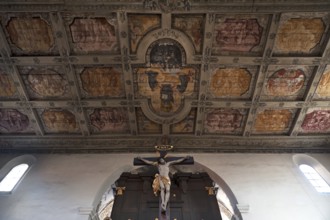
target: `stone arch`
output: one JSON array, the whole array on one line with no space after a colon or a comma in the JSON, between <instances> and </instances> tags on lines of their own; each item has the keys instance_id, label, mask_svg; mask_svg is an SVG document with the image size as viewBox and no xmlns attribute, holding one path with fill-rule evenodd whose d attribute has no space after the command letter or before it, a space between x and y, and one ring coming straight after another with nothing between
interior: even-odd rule
<instances>
[{"instance_id":1,"label":"stone arch","mask_svg":"<svg viewBox=\"0 0 330 220\"><path fill-rule=\"evenodd\" d=\"M209 175L216 185L216 186L220 187L230 201L230 205L232 206L233 210L233 217L229 220L243 220L242 216L237 206L238 202L234 194L227 183L216 173L212 170L198 162L194 162L196 164L187 166L183 165L175 165L171 167L171 174L175 174L177 172L189 172L196 173L205 172ZM118 169L108 177L106 181L102 185L102 186L98 191L93 203L93 209L90 215L89 220L102 220L104 219L99 219L97 214L98 210L97 209L101 201L103 194L109 191L113 186L116 181L123 172L139 173L152 170L156 172L156 168L152 166L150 167L144 166L136 168L126 165L128 166L123 166Z\"/></svg>"}]
</instances>

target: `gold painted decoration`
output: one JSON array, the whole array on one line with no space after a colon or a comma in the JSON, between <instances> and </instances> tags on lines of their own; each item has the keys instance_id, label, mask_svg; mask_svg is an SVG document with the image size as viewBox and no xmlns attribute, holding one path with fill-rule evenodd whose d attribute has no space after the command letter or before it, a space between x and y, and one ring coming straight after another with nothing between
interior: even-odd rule
<instances>
[{"instance_id":1,"label":"gold painted decoration","mask_svg":"<svg viewBox=\"0 0 330 220\"><path fill-rule=\"evenodd\" d=\"M130 35L130 42L131 52L134 53L136 52L138 45L140 41L144 36L146 34L152 30L157 29L155 28L160 28L160 22L161 20L159 15L151 14L132 14L128 15L128 23Z\"/></svg>"},{"instance_id":2,"label":"gold painted decoration","mask_svg":"<svg viewBox=\"0 0 330 220\"><path fill-rule=\"evenodd\" d=\"M197 53L200 53L202 49L202 42L204 31L204 16L202 15L174 15L173 18L173 27L182 31L186 34L188 35L192 42L195 47Z\"/></svg>"},{"instance_id":3,"label":"gold painted decoration","mask_svg":"<svg viewBox=\"0 0 330 220\"><path fill-rule=\"evenodd\" d=\"M320 42L325 30L325 24L321 18L291 18L280 25L277 35L277 38L275 44L276 51L286 53L290 52L295 53L310 53L313 48Z\"/></svg>"},{"instance_id":4,"label":"gold painted decoration","mask_svg":"<svg viewBox=\"0 0 330 220\"><path fill-rule=\"evenodd\" d=\"M240 68L228 68L224 69L220 69L216 70L214 74L212 75L210 85L210 90L215 96L220 97L237 97L241 96L246 93L249 89L251 81L251 76L250 72L246 69Z\"/></svg>"},{"instance_id":5,"label":"gold painted decoration","mask_svg":"<svg viewBox=\"0 0 330 220\"><path fill-rule=\"evenodd\" d=\"M278 70L270 76L267 82L266 87L267 94L271 96L291 96L299 92L303 87L305 82L305 78L306 78L303 70L299 69L281 69L279 70Z\"/></svg>"},{"instance_id":6,"label":"gold painted decoration","mask_svg":"<svg viewBox=\"0 0 330 220\"><path fill-rule=\"evenodd\" d=\"M292 119L293 115L291 111L287 109L281 110L269 109L258 113L255 120L254 129L257 132L283 132L287 130L288 129Z\"/></svg>"},{"instance_id":7,"label":"gold painted decoration","mask_svg":"<svg viewBox=\"0 0 330 220\"><path fill-rule=\"evenodd\" d=\"M91 125L95 128L97 132L107 132L124 133L128 131L129 130L128 123L128 119L127 110L123 108L117 108L113 107L115 108L95 108L91 114L89 114L89 117Z\"/></svg>"},{"instance_id":8,"label":"gold painted decoration","mask_svg":"<svg viewBox=\"0 0 330 220\"><path fill-rule=\"evenodd\" d=\"M143 96L150 97L151 105L155 113L160 114L171 114L177 111L182 104L181 102L183 96L188 96L193 94L195 87L195 80L197 72L195 68L187 67L184 68L168 70L160 68L141 68L137 69L136 73L138 78L138 93Z\"/></svg>"},{"instance_id":9,"label":"gold painted decoration","mask_svg":"<svg viewBox=\"0 0 330 220\"><path fill-rule=\"evenodd\" d=\"M105 18L75 18L72 23L69 27L71 32L72 42L74 45L74 51L79 53L80 51L85 53L90 52L104 52L119 53L119 45L116 33L117 24L115 19L108 20Z\"/></svg>"},{"instance_id":10,"label":"gold painted decoration","mask_svg":"<svg viewBox=\"0 0 330 220\"><path fill-rule=\"evenodd\" d=\"M328 71L324 73L320 81L316 91L317 95L318 95L323 98L324 97L330 97L330 71Z\"/></svg>"},{"instance_id":11,"label":"gold painted decoration","mask_svg":"<svg viewBox=\"0 0 330 220\"><path fill-rule=\"evenodd\" d=\"M144 68L136 68L134 72L137 85L137 97L145 97L149 98L149 105L154 113L160 115L170 115L180 110L183 106L184 102L183 101L185 96L192 96L195 91L195 87L198 70L197 66L189 65L191 66L186 65L186 54L181 44L174 40L165 38L156 41L151 44L147 50L146 59L147 62Z\"/></svg>"},{"instance_id":12,"label":"gold painted decoration","mask_svg":"<svg viewBox=\"0 0 330 220\"><path fill-rule=\"evenodd\" d=\"M219 109L208 109L206 112L206 117L204 123L205 132L208 133L228 133L226 134L234 133L238 133L242 131L243 122L243 118L244 120L246 114L246 110L238 109L221 108Z\"/></svg>"},{"instance_id":13,"label":"gold painted decoration","mask_svg":"<svg viewBox=\"0 0 330 220\"><path fill-rule=\"evenodd\" d=\"M1 73L0 74L0 97L4 97L8 98L13 96L16 92L16 88L12 80L9 75Z\"/></svg>"},{"instance_id":14,"label":"gold painted decoration","mask_svg":"<svg viewBox=\"0 0 330 220\"><path fill-rule=\"evenodd\" d=\"M177 123L172 125L171 127L172 129L172 133L190 133L194 132L195 123L195 119L197 111L196 109L192 109L188 115L185 119Z\"/></svg>"},{"instance_id":15,"label":"gold painted decoration","mask_svg":"<svg viewBox=\"0 0 330 220\"><path fill-rule=\"evenodd\" d=\"M58 133L67 133L65 132L71 133L76 132L78 127L77 126L75 115L71 112L67 110L57 109L48 109L44 111L43 111L41 115L43 121L47 132Z\"/></svg>"},{"instance_id":16,"label":"gold painted decoration","mask_svg":"<svg viewBox=\"0 0 330 220\"><path fill-rule=\"evenodd\" d=\"M14 45L25 53L29 54L30 53L39 53L48 54L55 43L54 38L51 27L46 21L41 18L19 18L15 17L10 19L6 27L11 41Z\"/></svg>"},{"instance_id":17,"label":"gold painted decoration","mask_svg":"<svg viewBox=\"0 0 330 220\"><path fill-rule=\"evenodd\" d=\"M46 97L58 97L63 96L68 88L68 81L63 77L65 76L60 74L55 71L49 69L46 69L42 70L31 70L27 76L26 78L26 82L32 90L33 92L37 94L37 96Z\"/></svg>"},{"instance_id":18,"label":"gold painted decoration","mask_svg":"<svg viewBox=\"0 0 330 220\"><path fill-rule=\"evenodd\" d=\"M89 67L84 69L80 75L80 77L82 84L82 88L86 91L89 96L98 97L105 97L103 96L112 97L124 97L124 90L123 77L121 72L117 69L110 67Z\"/></svg>"}]
</instances>

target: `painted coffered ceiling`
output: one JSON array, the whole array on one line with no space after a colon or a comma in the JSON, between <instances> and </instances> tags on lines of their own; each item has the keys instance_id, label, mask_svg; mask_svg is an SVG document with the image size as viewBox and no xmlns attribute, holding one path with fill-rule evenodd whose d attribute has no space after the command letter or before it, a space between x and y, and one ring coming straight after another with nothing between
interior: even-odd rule
<instances>
[{"instance_id":1,"label":"painted coffered ceiling","mask_svg":"<svg viewBox=\"0 0 330 220\"><path fill-rule=\"evenodd\" d=\"M330 152L330 4L328 0L309 1L305 0L298 1L242 0L157 0L79 1L75 0L25 1L12 0L0 2L0 152L123 152L152 151L155 144L173 144L177 152L193 151L208 152Z\"/></svg>"}]
</instances>

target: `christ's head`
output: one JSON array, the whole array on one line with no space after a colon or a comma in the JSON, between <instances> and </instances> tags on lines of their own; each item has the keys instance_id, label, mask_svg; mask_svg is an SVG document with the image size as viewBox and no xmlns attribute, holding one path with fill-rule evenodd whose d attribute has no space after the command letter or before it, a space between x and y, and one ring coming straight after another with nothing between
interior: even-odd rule
<instances>
[{"instance_id":1,"label":"christ's head","mask_svg":"<svg viewBox=\"0 0 330 220\"><path fill-rule=\"evenodd\" d=\"M166 160L165 162L164 158L160 158L158 161L159 163L163 165L166 164Z\"/></svg>"}]
</instances>

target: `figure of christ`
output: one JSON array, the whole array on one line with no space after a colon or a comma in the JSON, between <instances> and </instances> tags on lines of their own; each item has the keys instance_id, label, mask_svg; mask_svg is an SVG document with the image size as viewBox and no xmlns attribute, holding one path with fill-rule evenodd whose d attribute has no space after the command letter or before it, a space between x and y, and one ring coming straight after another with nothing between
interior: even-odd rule
<instances>
[{"instance_id":1,"label":"figure of christ","mask_svg":"<svg viewBox=\"0 0 330 220\"><path fill-rule=\"evenodd\" d=\"M139 157L137 158L145 163L150 165L157 166L158 170L159 173L155 175L155 177L152 185L155 195L157 195L157 192L160 191L161 201L161 211L163 214L167 212L166 211L167 206L170 196L170 191L171 181L169 175L170 169L170 165L180 163L185 160L189 158L190 158L190 156L186 156L177 160L166 162L164 158L159 158L157 162L147 160L143 158Z\"/></svg>"}]
</instances>

